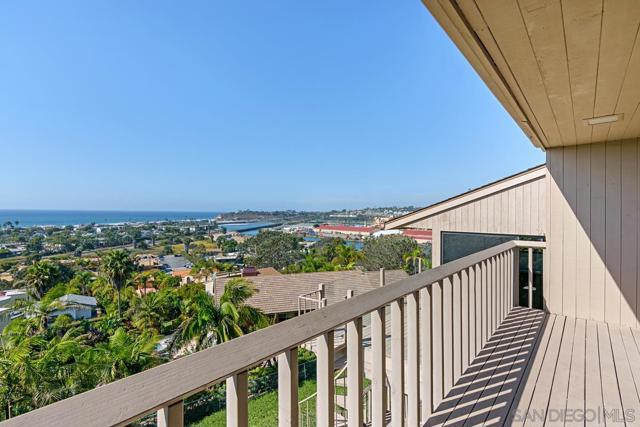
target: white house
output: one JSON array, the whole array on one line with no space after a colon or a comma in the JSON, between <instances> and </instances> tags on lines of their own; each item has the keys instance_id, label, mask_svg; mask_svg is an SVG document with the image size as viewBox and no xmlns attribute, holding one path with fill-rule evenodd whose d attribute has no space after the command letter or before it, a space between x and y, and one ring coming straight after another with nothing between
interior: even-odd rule
<instances>
[{"instance_id":1,"label":"white house","mask_svg":"<svg viewBox=\"0 0 640 427\"><path fill-rule=\"evenodd\" d=\"M68 294L59 298L56 300L62 304L62 308L56 310L51 313L51 317L54 318L63 315L70 315L74 320L89 319L95 316L97 302L94 297L72 294Z\"/></svg>"}]
</instances>

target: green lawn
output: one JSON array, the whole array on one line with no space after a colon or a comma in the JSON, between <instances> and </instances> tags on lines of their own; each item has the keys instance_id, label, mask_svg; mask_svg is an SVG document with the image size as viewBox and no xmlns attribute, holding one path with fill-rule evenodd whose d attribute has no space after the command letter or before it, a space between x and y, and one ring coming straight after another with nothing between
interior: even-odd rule
<instances>
[{"instance_id":1,"label":"green lawn","mask_svg":"<svg viewBox=\"0 0 640 427\"><path fill-rule=\"evenodd\" d=\"M277 391L272 391L249 401L249 425L253 427L273 427L278 425L277 416L278 412ZM226 427L226 410L221 410L197 422L190 425L190 427ZM309 380L302 383L299 388L299 397L301 401L303 399L316 392L316 380ZM311 413L315 414L315 399L310 399L309 406Z\"/></svg>"}]
</instances>

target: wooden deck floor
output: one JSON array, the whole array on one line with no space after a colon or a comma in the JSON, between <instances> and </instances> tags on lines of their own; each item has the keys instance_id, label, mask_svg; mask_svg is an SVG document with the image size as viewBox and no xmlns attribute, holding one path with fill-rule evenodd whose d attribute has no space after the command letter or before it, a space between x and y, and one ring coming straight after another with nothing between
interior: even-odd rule
<instances>
[{"instance_id":1,"label":"wooden deck floor","mask_svg":"<svg viewBox=\"0 0 640 427\"><path fill-rule=\"evenodd\" d=\"M640 331L610 326L596 322L545 314L537 310L517 309L512 312L425 425L432 426L554 426L640 426Z\"/></svg>"}]
</instances>

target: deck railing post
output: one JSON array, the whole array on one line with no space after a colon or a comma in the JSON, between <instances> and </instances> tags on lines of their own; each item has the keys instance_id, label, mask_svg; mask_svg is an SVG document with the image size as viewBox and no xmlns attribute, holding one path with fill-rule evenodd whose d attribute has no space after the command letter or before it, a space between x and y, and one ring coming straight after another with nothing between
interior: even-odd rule
<instances>
[{"instance_id":1,"label":"deck railing post","mask_svg":"<svg viewBox=\"0 0 640 427\"><path fill-rule=\"evenodd\" d=\"M226 382L226 393L227 407L226 409L227 427L248 427L248 375L246 371L244 371L228 378Z\"/></svg>"},{"instance_id":2,"label":"deck railing post","mask_svg":"<svg viewBox=\"0 0 640 427\"><path fill-rule=\"evenodd\" d=\"M179 402L174 404L163 408L157 411L156 421L157 423L157 427L183 427L184 423L184 407L183 400Z\"/></svg>"},{"instance_id":3,"label":"deck railing post","mask_svg":"<svg viewBox=\"0 0 640 427\"><path fill-rule=\"evenodd\" d=\"M348 427L361 427L363 424L363 387L364 365L364 354L362 344L362 318L360 317L347 323L347 337L346 341L347 349L347 400L346 404L348 417ZM352 290L348 290L347 298L353 298L354 294Z\"/></svg>"},{"instance_id":4,"label":"deck railing post","mask_svg":"<svg viewBox=\"0 0 640 427\"><path fill-rule=\"evenodd\" d=\"M297 427L299 419L298 408L298 356L297 347L278 355L278 423L279 427Z\"/></svg>"}]
</instances>

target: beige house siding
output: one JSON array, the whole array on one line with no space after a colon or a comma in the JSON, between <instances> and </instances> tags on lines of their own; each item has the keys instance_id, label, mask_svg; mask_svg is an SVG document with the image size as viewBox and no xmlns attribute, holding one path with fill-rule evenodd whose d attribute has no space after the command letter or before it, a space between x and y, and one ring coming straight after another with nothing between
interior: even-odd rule
<instances>
[{"instance_id":1,"label":"beige house siding","mask_svg":"<svg viewBox=\"0 0 640 427\"><path fill-rule=\"evenodd\" d=\"M545 206L547 202L546 191L545 170L543 166L488 185L427 208L410 215L401 226L404 228L433 229L432 248L432 258L433 266L440 265L441 231L473 232L530 235L544 235L546 228ZM392 229L394 223L398 224L401 220L390 221Z\"/></svg>"},{"instance_id":2,"label":"beige house siding","mask_svg":"<svg viewBox=\"0 0 640 427\"><path fill-rule=\"evenodd\" d=\"M554 313L634 327L640 326L638 319L640 315L640 277L639 222L638 217L640 185L640 147L638 138L620 141L551 149L547 151L549 202L549 211L547 216L548 244L545 261L545 268L547 288L544 293L548 310Z\"/></svg>"}]
</instances>

